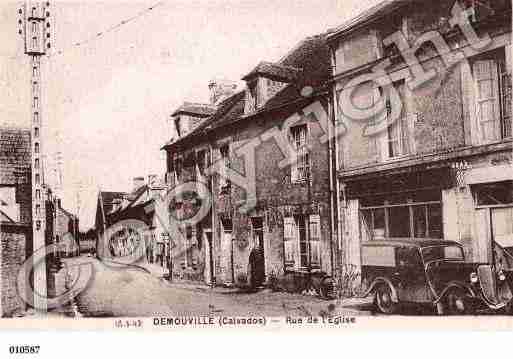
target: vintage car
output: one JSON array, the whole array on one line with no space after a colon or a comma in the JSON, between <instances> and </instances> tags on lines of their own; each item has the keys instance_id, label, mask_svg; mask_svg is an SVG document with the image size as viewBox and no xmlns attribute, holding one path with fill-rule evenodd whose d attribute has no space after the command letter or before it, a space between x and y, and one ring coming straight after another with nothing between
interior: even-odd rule
<instances>
[{"instance_id":1,"label":"vintage car","mask_svg":"<svg viewBox=\"0 0 513 359\"><path fill-rule=\"evenodd\" d=\"M466 263L462 246L456 242L441 240L381 240L363 243L361 248L362 266L362 284L367 288L363 296L374 295L374 304L380 312L390 314L398 311L402 303L418 303L429 304L440 314L462 315L476 313L480 310L510 311L512 295L513 271L496 270L494 265L483 263Z\"/></svg>"}]
</instances>

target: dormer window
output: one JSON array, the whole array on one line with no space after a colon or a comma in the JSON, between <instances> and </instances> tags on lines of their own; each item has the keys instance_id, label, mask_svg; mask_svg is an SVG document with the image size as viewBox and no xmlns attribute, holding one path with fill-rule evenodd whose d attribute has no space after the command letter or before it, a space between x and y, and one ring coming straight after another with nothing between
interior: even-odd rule
<instances>
[{"instance_id":1,"label":"dormer window","mask_svg":"<svg viewBox=\"0 0 513 359\"><path fill-rule=\"evenodd\" d=\"M256 80L249 83L248 82L249 102L249 107L250 111L255 111L257 108L257 102L258 104L257 95L257 82Z\"/></svg>"},{"instance_id":2,"label":"dormer window","mask_svg":"<svg viewBox=\"0 0 513 359\"><path fill-rule=\"evenodd\" d=\"M174 123L177 136L180 137L182 136L182 130L180 120L180 116L179 116L174 119Z\"/></svg>"},{"instance_id":3,"label":"dormer window","mask_svg":"<svg viewBox=\"0 0 513 359\"><path fill-rule=\"evenodd\" d=\"M273 97L286 85L293 82L297 79L300 70L296 68L278 63L265 62L261 62L249 73L242 78L247 83L247 101L245 111L247 113L254 111L260 107Z\"/></svg>"}]
</instances>

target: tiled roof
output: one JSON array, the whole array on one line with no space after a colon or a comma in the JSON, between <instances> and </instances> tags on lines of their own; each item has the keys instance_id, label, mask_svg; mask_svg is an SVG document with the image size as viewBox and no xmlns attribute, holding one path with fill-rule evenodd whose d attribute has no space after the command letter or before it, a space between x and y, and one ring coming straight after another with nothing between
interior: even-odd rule
<instances>
[{"instance_id":1,"label":"tiled roof","mask_svg":"<svg viewBox=\"0 0 513 359\"><path fill-rule=\"evenodd\" d=\"M188 102L184 102L178 109L173 112L171 116L174 116L180 113L186 113L198 115L207 117L215 113L216 110L215 107L209 104L196 103Z\"/></svg>"},{"instance_id":2,"label":"tiled roof","mask_svg":"<svg viewBox=\"0 0 513 359\"><path fill-rule=\"evenodd\" d=\"M268 62L260 62L254 69L242 78L243 80L247 80L259 75L267 75L273 77L275 77L289 81L292 81L296 79L300 69L289 66Z\"/></svg>"},{"instance_id":3,"label":"tiled roof","mask_svg":"<svg viewBox=\"0 0 513 359\"><path fill-rule=\"evenodd\" d=\"M421 0L384 0L359 14L359 15L347 21L333 30L328 39L336 38L356 28L369 22L385 16L391 13L397 9L403 6Z\"/></svg>"}]
</instances>

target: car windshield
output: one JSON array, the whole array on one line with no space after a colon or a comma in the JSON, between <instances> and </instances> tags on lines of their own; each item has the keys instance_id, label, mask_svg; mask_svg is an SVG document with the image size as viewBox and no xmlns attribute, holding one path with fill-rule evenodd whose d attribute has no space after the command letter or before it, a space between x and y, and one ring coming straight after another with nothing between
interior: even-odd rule
<instances>
[{"instance_id":1,"label":"car windshield","mask_svg":"<svg viewBox=\"0 0 513 359\"><path fill-rule=\"evenodd\" d=\"M435 260L464 260L464 256L461 247L454 245L450 246L436 246L426 247L421 249L423 259L425 263Z\"/></svg>"}]
</instances>

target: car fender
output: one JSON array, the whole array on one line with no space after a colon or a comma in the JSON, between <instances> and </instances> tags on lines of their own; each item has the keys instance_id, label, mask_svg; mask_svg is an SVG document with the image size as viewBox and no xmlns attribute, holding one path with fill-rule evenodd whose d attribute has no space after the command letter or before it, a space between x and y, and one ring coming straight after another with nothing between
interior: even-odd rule
<instances>
[{"instance_id":1,"label":"car fender","mask_svg":"<svg viewBox=\"0 0 513 359\"><path fill-rule=\"evenodd\" d=\"M471 297L476 298L476 295L473 289L469 286L461 282L453 281L447 284L438 297L433 301L434 305L441 301L450 290L456 288L461 289L468 293Z\"/></svg>"},{"instance_id":2,"label":"car fender","mask_svg":"<svg viewBox=\"0 0 513 359\"><path fill-rule=\"evenodd\" d=\"M375 289L378 285L383 284L388 285L391 291L392 300L396 303L398 303L399 302L397 292L394 286L390 280L384 277L378 277L373 280L373 281L369 287L366 291L362 296L363 298L369 296Z\"/></svg>"}]
</instances>

